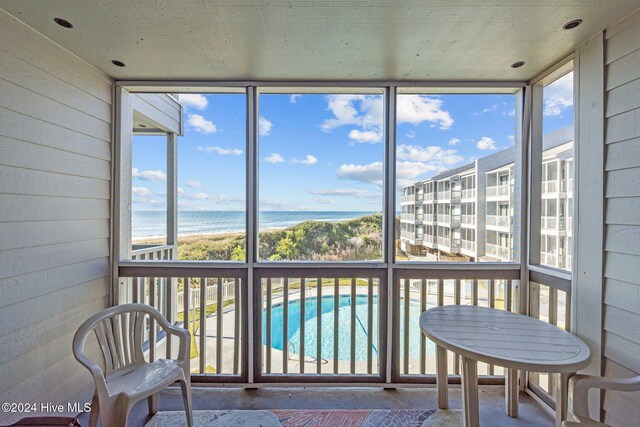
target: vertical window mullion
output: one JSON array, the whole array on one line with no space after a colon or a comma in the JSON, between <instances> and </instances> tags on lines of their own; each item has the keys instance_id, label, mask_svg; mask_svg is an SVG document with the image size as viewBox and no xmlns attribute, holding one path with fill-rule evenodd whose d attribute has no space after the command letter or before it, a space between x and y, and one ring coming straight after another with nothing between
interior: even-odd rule
<instances>
[{"instance_id":1,"label":"vertical window mullion","mask_svg":"<svg viewBox=\"0 0 640 427\"><path fill-rule=\"evenodd\" d=\"M387 301L392 301L392 294L395 284L393 274L393 266L395 258L395 215L396 209L395 200L396 132L396 104L397 86L388 86L385 91L385 117L386 121L385 134L384 171L385 169L383 215L385 219L383 224L384 248L383 256L387 266ZM394 342L393 323L399 320L394 318L394 304L388 303L387 308L387 330L387 340L385 344L388 350L400 344ZM389 384L392 380L392 351L386 351L387 359L378 363L386 363L386 376L385 381Z\"/></svg>"}]
</instances>

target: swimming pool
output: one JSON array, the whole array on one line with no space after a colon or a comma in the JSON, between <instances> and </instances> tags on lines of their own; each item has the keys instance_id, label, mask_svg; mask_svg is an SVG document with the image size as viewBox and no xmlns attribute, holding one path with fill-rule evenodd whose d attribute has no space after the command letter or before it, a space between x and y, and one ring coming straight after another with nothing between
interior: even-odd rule
<instances>
[{"instance_id":1,"label":"swimming pool","mask_svg":"<svg viewBox=\"0 0 640 427\"><path fill-rule=\"evenodd\" d=\"M338 360L351 360L351 295L340 295L338 305ZM321 358L329 360L334 359L334 316L335 304L333 295L322 296L321 307ZM355 361L367 361L368 333L367 329L368 317L368 295L357 295L355 300L356 308ZM315 358L317 354L317 326L318 308L317 297L306 297L305 302L305 356ZM300 345L300 300L296 299L288 302L288 339L289 353L298 354ZM420 340L422 335L419 326L418 319L421 313L419 302L410 302L409 358L420 358ZM283 350L283 303L271 306L271 347L277 350ZM373 296L372 310L373 316L372 339L372 350L373 358L377 359L378 347L378 309L377 296ZM263 310L263 344L266 344L266 310ZM402 341L404 336L404 326L402 321L400 325L401 349L401 357L403 357L404 345ZM428 354L434 354L434 345L428 341L426 349ZM404 319L404 304L400 304L400 319Z\"/></svg>"}]
</instances>

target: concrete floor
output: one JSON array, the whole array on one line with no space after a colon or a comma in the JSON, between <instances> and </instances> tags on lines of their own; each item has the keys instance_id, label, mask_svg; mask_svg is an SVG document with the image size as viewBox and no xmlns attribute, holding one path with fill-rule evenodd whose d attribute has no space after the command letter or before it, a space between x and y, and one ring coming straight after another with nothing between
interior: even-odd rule
<instances>
[{"instance_id":1,"label":"concrete floor","mask_svg":"<svg viewBox=\"0 0 640 427\"><path fill-rule=\"evenodd\" d=\"M379 388L265 388L250 390L229 387L225 388L193 387L192 392L194 410L215 409L410 409L414 408L437 409L436 389L408 388L387 391ZM510 426L527 427L531 426L542 427L555 425L553 418L546 412L529 396L524 393L520 395L519 419L508 418L504 410L504 391L498 387L480 389L480 417L481 425L495 427ZM183 405L180 390L176 388L169 388L160 394L159 410L183 410ZM142 427L149 419L146 400L137 404L130 413L128 425ZM461 408L461 390L450 387L449 404L452 409ZM83 426L88 425L88 414L83 414L80 419Z\"/></svg>"}]
</instances>

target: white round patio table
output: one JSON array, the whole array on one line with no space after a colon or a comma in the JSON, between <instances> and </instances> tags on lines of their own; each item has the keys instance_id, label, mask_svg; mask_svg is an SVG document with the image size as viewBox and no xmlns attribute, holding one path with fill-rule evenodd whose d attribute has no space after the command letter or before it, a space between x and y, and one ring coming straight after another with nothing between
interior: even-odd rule
<instances>
[{"instance_id":1,"label":"white round patio table","mask_svg":"<svg viewBox=\"0 0 640 427\"><path fill-rule=\"evenodd\" d=\"M479 426L477 367L478 361L505 367L505 399L507 415L517 418L518 394L518 370L561 374L556 400L557 411L556 424L561 421L566 412L566 385L569 375L587 366L590 360L590 350L584 342L574 335L553 325L531 317L486 307L451 305L431 308L420 316L420 325L423 333L436 344L437 384L439 408L448 409L447 382L447 362L446 349L461 356L462 364L462 389L464 420L467 427Z\"/></svg>"}]
</instances>

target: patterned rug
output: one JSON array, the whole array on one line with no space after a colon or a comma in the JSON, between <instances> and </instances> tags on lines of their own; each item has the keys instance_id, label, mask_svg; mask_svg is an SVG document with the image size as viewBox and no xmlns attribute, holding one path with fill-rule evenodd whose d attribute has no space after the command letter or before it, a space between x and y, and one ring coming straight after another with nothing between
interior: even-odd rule
<instances>
[{"instance_id":1,"label":"patterned rug","mask_svg":"<svg viewBox=\"0 0 640 427\"><path fill-rule=\"evenodd\" d=\"M405 409L401 410L211 410L193 411L194 427L329 427L455 427L462 426L462 415L460 410L440 410ZM160 411L145 425L149 427L187 426L184 411Z\"/></svg>"}]
</instances>

